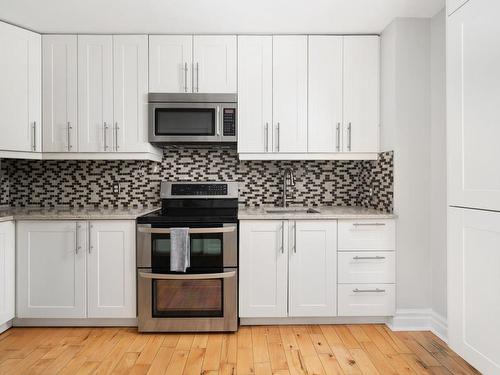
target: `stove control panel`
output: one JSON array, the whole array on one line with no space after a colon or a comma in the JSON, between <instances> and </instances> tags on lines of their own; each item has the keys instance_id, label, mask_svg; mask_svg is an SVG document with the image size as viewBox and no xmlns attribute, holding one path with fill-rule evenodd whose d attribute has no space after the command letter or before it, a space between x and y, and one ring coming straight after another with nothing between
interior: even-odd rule
<instances>
[{"instance_id":1,"label":"stove control panel","mask_svg":"<svg viewBox=\"0 0 500 375\"><path fill-rule=\"evenodd\" d=\"M171 194L175 196L181 195L186 196L190 195L193 196L219 196L228 194L228 188L227 184L208 184L179 184L172 185Z\"/></svg>"},{"instance_id":2,"label":"stove control panel","mask_svg":"<svg viewBox=\"0 0 500 375\"><path fill-rule=\"evenodd\" d=\"M175 182L162 181L161 186L161 199L233 199L238 198L238 182Z\"/></svg>"}]
</instances>

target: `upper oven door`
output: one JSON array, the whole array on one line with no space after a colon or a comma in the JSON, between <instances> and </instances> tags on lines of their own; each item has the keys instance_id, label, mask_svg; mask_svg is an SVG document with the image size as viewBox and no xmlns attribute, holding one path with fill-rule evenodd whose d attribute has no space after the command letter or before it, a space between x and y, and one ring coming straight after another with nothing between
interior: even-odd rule
<instances>
[{"instance_id":1,"label":"upper oven door","mask_svg":"<svg viewBox=\"0 0 500 375\"><path fill-rule=\"evenodd\" d=\"M149 103L149 142L216 142L220 140L220 105L213 103Z\"/></svg>"},{"instance_id":2,"label":"upper oven door","mask_svg":"<svg viewBox=\"0 0 500 375\"><path fill-rule=\"evenodd\" d=\"M138 267L152 268L158 270L170 270L170 227L190 227L190 249L191 253L190 266L186 272L192 272L197 269L221 269L225 267L237 267L237 223L225 224L196 224L184 225L180 223L166 227L158 225L144 224L138 224L137 229L137 263Z\"/></svg>"}]
</instances>

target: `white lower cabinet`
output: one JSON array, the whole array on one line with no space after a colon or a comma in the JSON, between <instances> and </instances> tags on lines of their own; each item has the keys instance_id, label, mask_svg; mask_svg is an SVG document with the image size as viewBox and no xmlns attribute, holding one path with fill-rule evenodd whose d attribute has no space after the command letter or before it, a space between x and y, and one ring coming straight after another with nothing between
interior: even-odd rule
<instances>
[{"instance_id":1,"label":"white lower cabinet","mask_svg":"<svg viewBox=\"0 0 500 375\"><path fill-rule=\"evenodd\" d=\"M287 282L288 254L288 237L284 234L288 232L288 222L272 220L240 221L240 261L239 276L240 280L239 289L239 317L287 317Z\"/></svg>"},{"instance_id":2,"label":"white lower cabinet","mask_svg":"<svg viewBox=\"0 0 500 375\"><path fill-rule=\"evenodd\" d=\"M17 318L82 318L86 316L86 285L85 222L65 221L47 221L39 222L27 221L17 223Z\"/></svg>"},{"instance_id":3,"label":"white lower cabinet","mask_svg":"<svg viewBox=\"0 0 500 375\"><path fill-rule=\"evenodd\" d=\"M2 331L1 326L14 318L15 314L15 225L13 221L9 221L0 223L0 332Z\"/></svg>"},{"instance_id":4,"label":"white lower cabinet","mask_svg":"<svg viewBox=\"0 0 500 375\"><path fill-rule=\"evenodd\" d=\"M136 317L135 304L135 221L18 221L17 226L17 318L132 318Z\"/></svg>"},{"instance_id":5,"label":"white lower cabinet","mask_svg":"<svg viewBox=\"0 0 500 375\"><path fill-rule=\"evenodd\" d=\"M378 220L370 219L357 220L240 220L240 254L239 317L244 318L291 318L351 316L381 317L394 315L395 311L395 221L391 219Z\"/></svg>"},{"instance_id":6,"label":"white lower cabinet","mask_svg":"<svg viewBox=\"0 0 500 375\"><path fill-rule=\"evenodd\" d=\"M313 221L249 220L240 222L240 301L239 305L240 317L279 317L336 316L336 221Z\"/></svg>"},{"instance_id":7,"label":"white lower cabinet","mask_svg":"<svg viewBox=\"0 0 500 375\"><path fill-rule=\"evenodd\" d=\"M290 228L290 236L289 279L289 316L301 317L308 316L336 316L336 281L337 261L336 257L337 249L337 221L293 221Z\"/></svg>"},{"instance_id":8,"label":"white lower cabinet","mask_svg":"<svg viewBox=\"0 0 500 375\"><path fill-rule=\"evenodd\" d=\"M90 244L87 257L88 267L88 317L92 318L115 317L136 317L136 288L134 275L136 271L135 260L135 222L131 221L120 222L116 221L91 221L89 225L89 239Z\"/></svg>"}]
</instances>

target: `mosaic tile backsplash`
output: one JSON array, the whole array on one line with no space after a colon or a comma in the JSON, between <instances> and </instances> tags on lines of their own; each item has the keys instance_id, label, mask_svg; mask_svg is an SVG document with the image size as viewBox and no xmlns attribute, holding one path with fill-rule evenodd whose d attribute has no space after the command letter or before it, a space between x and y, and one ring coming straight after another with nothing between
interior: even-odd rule
<instances>
[{"instance_id":1,"label":"mosaic tile backsplash","mask_svg":"<svg viewBox=\"0 0 500 375\"><path fill-rule=\"evenodd\" d=\"M207 181L239 181L240 204L245 206L280 205L282 200L282 172L285 167L293 168L296 178L296 185L290 189L291 204L311 206L326 205L330 206L345 205L371 207L388 212L393 211L393 152L381 153L377 161L240 161L234 149L214 149L187 147L172 147L165 149L162 162L140 161L70 161L2 160L0 166L0 204L20 207L31 206L43 206L47 207L64 206L78 207L95 206L115 208L159 205L160 180ZM112 188L120 186L118 192Z\"/></svg>"}]
</instances>

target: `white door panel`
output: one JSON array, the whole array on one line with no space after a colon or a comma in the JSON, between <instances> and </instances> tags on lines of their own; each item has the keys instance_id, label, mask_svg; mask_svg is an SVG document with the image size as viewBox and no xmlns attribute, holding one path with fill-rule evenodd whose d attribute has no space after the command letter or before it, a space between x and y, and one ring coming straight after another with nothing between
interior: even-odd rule
<instances>
[{"instance_id":1,"label":"white door panel","mask_svg":"<svg viewBox=\"0 0 500 375\"><path fill-rule=\"evenodd\" d=\"M13 221L9 221L0 223L0 325L1 325L9 321L15 317L15 225Z\"/></svg>"}]
</instances>

